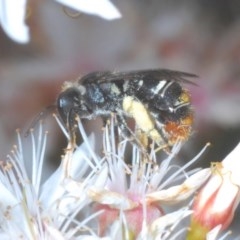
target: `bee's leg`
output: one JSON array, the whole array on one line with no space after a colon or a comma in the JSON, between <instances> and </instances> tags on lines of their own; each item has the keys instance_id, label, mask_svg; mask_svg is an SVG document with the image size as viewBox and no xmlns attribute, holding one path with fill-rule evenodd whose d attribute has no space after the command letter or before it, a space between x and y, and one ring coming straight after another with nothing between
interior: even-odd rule
<instances>
[{"instance_id":1,"label":"bee's leg","mask_svg":"<svg viewBox=\"0 0 240 240\"><path fill-rule=\"evenodd\" d=\"M135 134L133 132L128 126L126 121L124 117L122 115L118 115L118 113L116 116L117 120L117 124L121 131L121 134L123 137L128 139L131 140L133 139Z\"/></svg>"},{"instance_id":2,"label":"bee's leg","mask_svg":"<svg viewBox=\"0 0 240 240\"><path fill-rule=\"evenodd\" d=\"M129 128L125 119L124 116L117 114L116 116L118 124L118 128L119 127L121 131L121 135L126 138L132 143L137 145L137 146L141 151L146 158L147 154L147 150L146 148L141 142L133 131Z\"/></svg>"},{"instance_id":3,"label":"bee's leg","mask_svg":"<svg viewBox=\"0 0 240 240\"><path fill-rule=\"evenodd\" d=\"M171 147L167 138L164 134L162 127L163 126L159 126L159 124L155 124L155 127L158 131L162 139L163 140L159 143L157 143L158 147L156 150L156 152L162 149L168 153L172 152L171 151Z\"/></svg>"},{"instance_id":4,"label":"bee's leg","mask_svg":"<svg viewBox=\"0 0 240 240\"><path fill-rule=\"evenodd\" d=\"M77 125L76 127L77 122L76 119L76 115L73 111L72 108L69 112L67 117L66 128L69 134L69 140L72 147L72 149L76 148L77 145L76 140L76 129Z\"/></svg>"}]
</instances>

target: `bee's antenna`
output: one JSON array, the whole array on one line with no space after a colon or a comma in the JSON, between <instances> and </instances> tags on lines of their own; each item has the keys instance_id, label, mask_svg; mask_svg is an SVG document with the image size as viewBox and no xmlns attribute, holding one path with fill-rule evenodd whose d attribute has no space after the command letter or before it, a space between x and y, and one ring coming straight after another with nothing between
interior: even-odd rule
<instances>
[{"instance_id":1,"label":"bee's antenna","mask_svg":"<svg viewBox=\"0 0 240 240\"><path fill-rule=\"evenodd\" d=\"M41 120L42 119L43 119L50 113L54 110L56 109L56 105L51 105L47 107L35 116L31 122L29 127L27 129L24 135L24 137L27 137L29 134L31 130L32 129L36 126L37 122Z\"/></svg>"}]
</instances>

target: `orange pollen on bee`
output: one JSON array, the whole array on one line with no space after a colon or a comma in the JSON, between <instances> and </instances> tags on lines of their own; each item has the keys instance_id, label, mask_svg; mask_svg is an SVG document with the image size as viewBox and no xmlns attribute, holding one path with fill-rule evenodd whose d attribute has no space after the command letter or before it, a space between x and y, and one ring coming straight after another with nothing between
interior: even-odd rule
<instances>
[{"instance_id":1,"label":"orange pollen on bee","mask_svg":"<svg viewBox=\"0 0 240 240\"><path fill-rule=\"evenodd\" d=\"M168 122L165 126L164 128L168 136L169 142L171 145L175 143L176 141L187 140L191 133L192 126L193 122L193 116L194 115L190 114L188 116L180 120L180 122Z\"/></svg>"}]
</instances>

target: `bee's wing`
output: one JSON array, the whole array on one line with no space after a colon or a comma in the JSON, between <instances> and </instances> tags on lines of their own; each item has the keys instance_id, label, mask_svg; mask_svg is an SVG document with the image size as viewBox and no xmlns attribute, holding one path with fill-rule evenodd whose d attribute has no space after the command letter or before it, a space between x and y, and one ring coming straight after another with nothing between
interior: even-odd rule
<instances>
[{"instance_id":1,"label":"bee's wing","mask_svg":"<svg viewBox=\"0 0 240 240\"><path fill-rule=\"evenodd\" d=\"M155 79L161 81L161 80L172 81L181 82L189 84L197 85L197 84L186 78L197 78L198 76L194 74L180 71L176 71L167 69L158 69L154 70L154 69L152 70L146 70L140 71L140 76L142 75L146 80Z\"/></svg>"},{"instance_id":2,"label":"bee's wing","mask_svg":"<svg viewBox=\"0 0 240 240\"><path fill-rule=\"evenodd\" d=\"M151 80L155 80L162 81L160 80L173 81L182 82L191 84L196 85L198 85L191 81L186 79L187 78L193 78L198 77L197 75L190 73L183 72L179 71L175 71L166 69L152 69L150 70L131 71L127 72L114 72L106 71L100 72L102 71L89 73L78 81L82 84L95 83L101 83L114 81L123 80L128 80L137 79L145 81Z\"/></svg>"},{"instance_id":3,"label":"bee's wing","mask_svg":"<svg viewBox=\"0 0 240 240\"><path fill-rule=\"evenodd\" d=\"M79 79L79 83L85 85L83 84L93 83L97 83L110 81L109 79L113 74L113 72L107 71L94 71L96 72L92 72L86 75Z\"/></svg>"}]
</instances>

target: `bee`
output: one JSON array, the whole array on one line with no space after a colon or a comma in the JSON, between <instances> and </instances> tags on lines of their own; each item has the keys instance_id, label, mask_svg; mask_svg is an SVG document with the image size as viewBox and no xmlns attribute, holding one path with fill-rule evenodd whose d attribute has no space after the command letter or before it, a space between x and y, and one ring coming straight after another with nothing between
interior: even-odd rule
<instances>
[{"instance_id":1,"label":"bee","mask_svg":"<svg viewBox=\"0 0 240 240\"><path fill-rule=\"evenodd\" d=\"M120 72L102 71L89 73L81 78L76 83L67 82L63 85L63 89L57 99L57 109L60 117L65 124L72 131L77 116L82 119L93 119L99 116L103 119L105 124L114 112L116 117L118 126L121 130L122 135L129 138L134 137L134 133L127 124L127 119L130 118L134 119L136 127L146 136L160 146L164 144L171 146L178 141L183 141L187 140L191 133L193 121L193 112L191 104L190 94L181 84L188 83L195 84L186 78L198 77L194 74L164 69L146 70L124 72Z\"/></svg>"}]
</instances>

